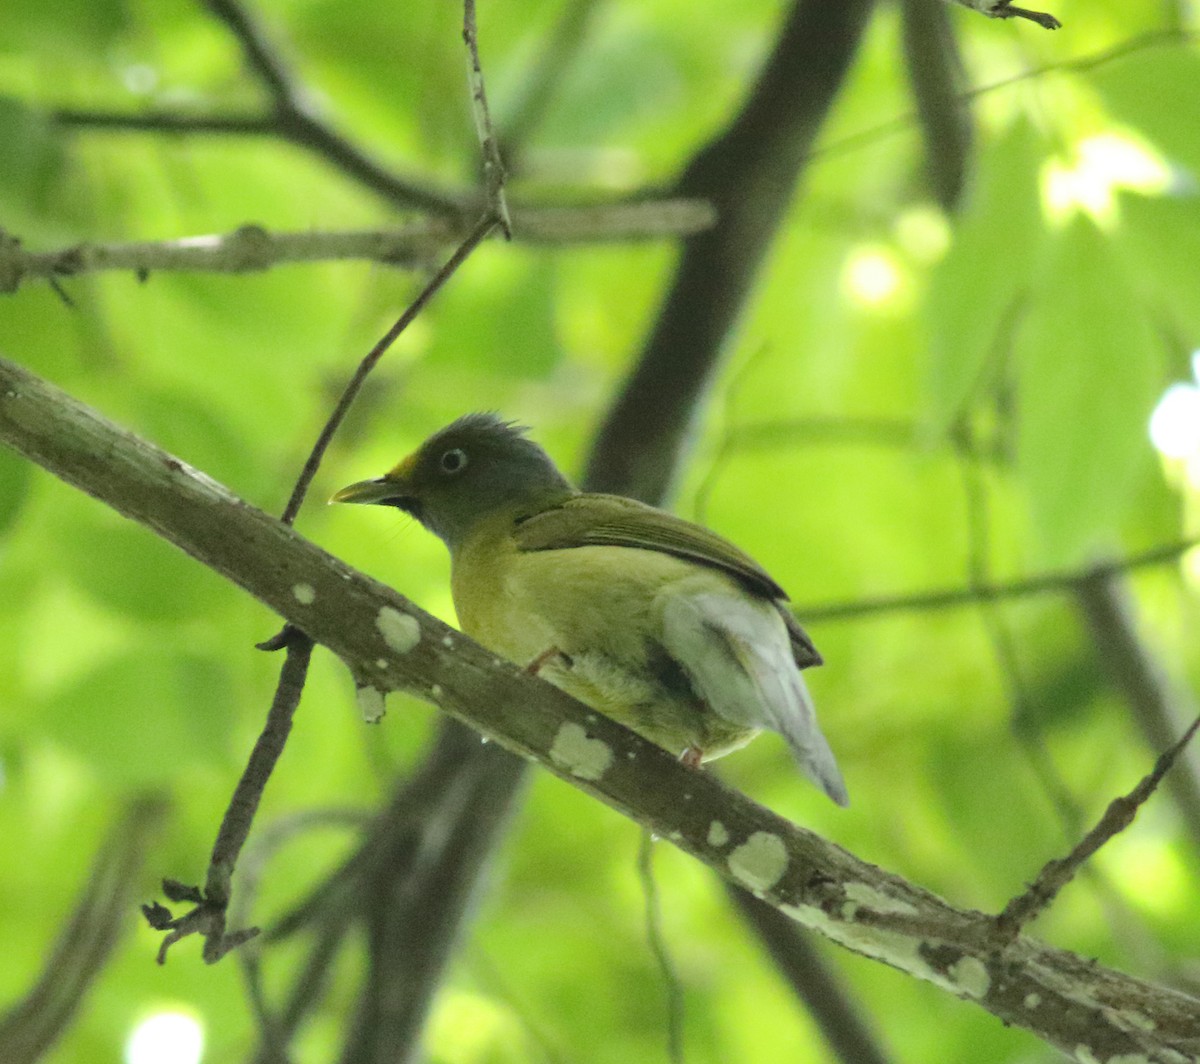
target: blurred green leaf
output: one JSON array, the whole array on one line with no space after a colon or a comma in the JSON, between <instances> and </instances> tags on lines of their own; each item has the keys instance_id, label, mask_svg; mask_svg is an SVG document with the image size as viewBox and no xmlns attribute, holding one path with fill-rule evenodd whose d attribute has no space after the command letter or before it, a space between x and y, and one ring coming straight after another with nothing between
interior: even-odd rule
<instances>
[{"instance_id":1,"label":"blurred green leaf","mask_svg":"<svg viewBox=\"0 0 1200 1064\"><path fill-rule=\"evenodd\" d=\"M222 579L174 547L139 526L91 506L77 508L74 518L60 527L55 548L58 561L78 586L105 606L127 616L148 623L182 622L204 615L217 604L226 585Z\"/></svg>"},{"instance_id":2,"label":"blurred green leaf","mask_svg":"<svg viewBox=\"0 0 1200 1064\"><path fill-rule=\"evenodd\" d=\"M1200 178L1200 136L1196 130L1200 121L1200 55L1192 47L1180 44L1139 51L1117 62L1097 67L1090 76L1112 115L1142 133L1173 160L1191 169Z\"/></svg>"},{"instance_id":3,"label":"blurred green leaf","mask_svg":"<svg viewBox=\"0 0 1200 1064\"><path fill-rule=\"evenodd\" d=\"M1151 457L1146 425L1162 380L1162 357L1136 294L1118 266L1105 237L1090 223L1079 217L1056 237L1044 263L1028 315L1023 321L1016 342L1019 378L1018 413L1018 462L1027 490L1045 564L1077 563L1087 549L1116 543L1118 524L1134 492L1137 468Z\"/></svg>"},{"instance_id":4,"label":"blurred green leaf","mask_svg":"<svg viewBox=\"0 0 1200 1064\"><path fill-rule=\"evenodd\" d=\"M497 254L494 249L486 249L492 253L478 256L457 280L461 282L440 294L436 309L436 331L429 360L448 367L468 366L508 377L545 377L563 355L555 330L557 281L551 254L539 251Z\"/></svg>"},{"instance_id":5,"label":"blurred green leaf","mask_svg":"<svg viewBox=\"0 0 1200 1064\"><path fill-rule=\"evenodd\" d=\"M926 382L929 424L936 432L944 432L973 397L990 358L994 356L1005 321L1028 291L1029 277L1042 236L1038 171L1042 156L1040 139L1028 121L1021 120L983 151L965 209L956 224L951 249L932 272L924 316L930 349Z\"/></svg>"},{"instance_id":6,"label":"blurred green leaf","mask_svg":"<svg viewBox=\"0 0 1200 1064\"><path fill-rule=\"evenodd\" d=\"M233 715L231 678L224 666L213 660L150 645L105 663L76 682L47 698L41 710L42 731L82 758L104 778L122 785L167 782L180 772L199 765L225 762Z\"/></svg>"},{"instance_id":7,"label":"blurred green leaf","mask_svg":"<svg viewBox=\"0 0 1200 1064\"><path fill-rule=\"evenodd\" d=\"M1200 341L1200 195L1153 197L1129 195L1120 199L1121 224L1116 238L1128 257L1131 270L1152 307L1165 303L1175 324L1189 335L1193 344Z\"/></svg>"},{"instance_id":8,"label":"blurred green leaf","mask_svg":"<svg viewBox=\"0 0 1200 1064\"><path fill-rule=\"evenodd\" d=\"M5 447L0 446L0 536L7 532L16 520L28 495L32 476L33 466L28 460Z\"/></svg>"},{"instance_id":9,"label":"blurred green leaf","mask_svg":"<svg viewBox=\"0 0 1200 1064\"><path fill-rule=\"evenodd\" d=\"M13 47L19 42L26 48L41 49L60 56L65 48L79 55L95 58L111 42L127 31L130 25L128 0L54 0L54 3L6 3L0 6L0 37Z\"/></svg>"},{"instance_id":10,"label":"blurred green leaf","mask_svg":"<svg viewBox=\"0 0 1200 1064\"><path fill-rule=\"evenodd\" d=\"M46 195L63 169L64 153L56 131L44 114L35 111L17 99L0 95L0 203L35 214L45 206Z\"/></svg>"}]
</instances>

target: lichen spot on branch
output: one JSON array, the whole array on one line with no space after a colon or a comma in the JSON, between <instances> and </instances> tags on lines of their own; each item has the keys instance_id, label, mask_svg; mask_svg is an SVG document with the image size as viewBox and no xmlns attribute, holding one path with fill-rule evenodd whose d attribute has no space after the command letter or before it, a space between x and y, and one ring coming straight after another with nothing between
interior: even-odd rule
<instances>
[{"instance_id":1,"label":"lichen spot on branch","mask_svg":"<svg viewBox=\"0 0 1200 1064\"><path fill-rule=\"evenodd\" d=\"M316 592L311 584L301 582L293 585L292 590L293 597L302 605L311 605L316 599Z\"/></svg>"},{"instance_id":2,"label":"lichen spot on branch","mask_svg":"<svg viewBox=\"0 0 1200 1064\"><path fill-rule=\"evenodd\" d=\"M601 740L590 738L582 726L573 722L564 722L559 728L549 752L549 759L577 778L592 781L600 780L613 762L613 753L608 744Z\"/></svg>"},{"instance_id":3,"label":"lichen spot on branch","mask_svg":"<svg viewBox=\"0 0 1200 1064\"><path fill-rule=\"evenodd\" d=\"M754 891L767 891L776 885L782 878L788 867L788 854L783 840L778 836L768 832L760 831L754 833L743 843L733 850L728 859L729 868L735 878L744 885Z\"/></svg>"},{"instance_id":4,"label":"lichen spot on branch","mask_svg":"<svg viewBox=\"0 0 1200 1064\"><path fill-rule=\"evenodd\" d=\"M723 823L718 820L714 820L710 823L707 835L707 841L709 846L715 848L723 847L729 840L729 832Z\"/></svg>"},{"instance_id":5,"label":"lichen spot on branch","mask_svg":"<svg viewBox=\"0 0 1200 1064\"><path fill-rule=\"evenodd\" d=\"M378 723L383 717L386 711L384 692L372 686L366 685L356 688L356 701L363 720L370 724Z\"/></svg>"},{"instance_id":6,"label":"lichen spot on branch","mask_svg":"<svg viewBox=\"0 0 1200 1064\"><path fill-rule=\"evenodd\" d=\"M389 606L383 606L376 617L376 626L388 647L397 653L403 654L409 652L419 643L421 635L418 622L412 617Z\"/></svg>"},{"instance_id":7,"label":"lichen spot on branch","mask_svg":"<svg viewBox=\"0 0 1200 1064\"><path fill-rule=\"evenodd\" d=\"M991 977L984 963L977 958L970 956L964 956L951 967L947 974L966 995L977 1000L984 998L991 988Z\"/></svg>"}]
</instances>

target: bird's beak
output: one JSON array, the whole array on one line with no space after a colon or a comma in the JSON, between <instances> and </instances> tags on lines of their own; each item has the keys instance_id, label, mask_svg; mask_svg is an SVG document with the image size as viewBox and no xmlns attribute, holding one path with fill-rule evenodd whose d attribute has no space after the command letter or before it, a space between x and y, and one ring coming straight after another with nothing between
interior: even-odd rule
<instances>
[{"instance_id":1,"label":"bird's beak","mask_svg":"<svg viewBox=\"0 0 1200 1064\"><path fill-rule=\"evenodd\" d=\"M330 503L346 503L390 505L400 505L412 498L406 492L403 484L390 476L386 475L378 478L356 482L340 489L329 499Z\"/></svg>"},{"instance_id":2,"label":"bird's beak","mask_svg":"<svg viewBox=\"0 0 1200 1064\"><path fill-rule=\"evenodd\" d=\"M351 484L337 491L330 499L330 503L346 503L391 505L415 517L419 516L420 507L412 488L412 479L419 455L414 452L381 477Z\"/></svg>"}]
</instances>

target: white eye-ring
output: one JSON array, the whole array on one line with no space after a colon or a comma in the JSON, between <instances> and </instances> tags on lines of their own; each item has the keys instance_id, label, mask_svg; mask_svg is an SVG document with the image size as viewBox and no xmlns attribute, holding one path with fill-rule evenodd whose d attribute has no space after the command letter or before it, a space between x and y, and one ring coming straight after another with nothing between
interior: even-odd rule
<instances>
[{"instance_id":1,"label":"white eye-ring","mask_svg":"<svg viewBox=\"0 0 1200 1064\"><path fill-rule=\"evenodd\" d=\"M462 471L469 464L466 452L460 448L455 448L443 453L440 459L441 470L449 474L456 474Z\"/></svg>"}]
</instances>

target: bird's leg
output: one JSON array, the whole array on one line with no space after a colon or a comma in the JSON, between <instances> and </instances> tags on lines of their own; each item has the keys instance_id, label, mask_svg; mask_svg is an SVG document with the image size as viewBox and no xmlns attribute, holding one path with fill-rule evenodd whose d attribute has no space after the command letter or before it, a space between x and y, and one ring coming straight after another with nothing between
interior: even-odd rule
<instances>
[{"instance_id":1,"label":"bird's leg","mask_svg":"<svg viewBox=\"0 0 1200 1064\"><path fill-rule=\"evenodd\" d=\"M524 669L527 674L535 676L539 674L542 668L556 659L566 668L570 668L573 663L571 658L557 647L552 646L536 656Z\"/></svg>"},{"instance_id":2,"label":"bird's leg","mask_svg":"<svg viewBox=\"0 0 1200 1064\"><path fill-rule=\"evenodd\" d=\"M703 756L703 752L697 746L689 746L680 756L679 760L686 766L693 769L700 769Z\"/></svg>"}]
</instances>

